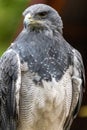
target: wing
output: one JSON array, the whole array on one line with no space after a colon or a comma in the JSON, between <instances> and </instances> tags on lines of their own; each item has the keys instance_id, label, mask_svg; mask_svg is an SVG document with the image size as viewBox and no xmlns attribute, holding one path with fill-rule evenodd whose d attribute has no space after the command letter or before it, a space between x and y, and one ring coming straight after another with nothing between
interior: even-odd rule
<instances>
[{"instance_id":1,"label":"wing","mask_svg":"<svg viewBox=\"0 0 87 130\"><path fill-rule=\"evenodd\" d=\"M1 57L0 64L0 101L1 117L1 122L0 126L2 130L15 130L16 128L16 124L18 116L19 106L19 92L21 80L20 62L20 59L17 53L11 49L10 49L5 52L5 54Z\"/></svg>"},{"instance_id":2,"label":"wing","mask_svg":"<svg viewBox=\"0 0 87 130\"><path fill-rule=\"evenodd\" d=\"M66 121L65 125L64 130L69 130L72 123L72 122L77 115L80 109L83 95L83 91L85 90L85 76L84 67L81 55L80 54L77 50L73 49L73 59L72 64L73 66L72 71L73 69L72 82L72 101L70 110L69 115Z\"/></svg>"}]
</instances>

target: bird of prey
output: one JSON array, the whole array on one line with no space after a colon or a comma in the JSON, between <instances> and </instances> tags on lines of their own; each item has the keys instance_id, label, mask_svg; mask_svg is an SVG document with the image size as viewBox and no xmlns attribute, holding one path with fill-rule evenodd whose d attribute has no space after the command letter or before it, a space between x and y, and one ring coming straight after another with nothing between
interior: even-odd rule
<instances>
[{"instance_id":1,"label":"bird of prey","mask_svg":"<svg viewBox=\"0 0 87 130\"><path fill-rule=\"evenodd\" d=\"M3 130L69 130L71 125L79 110L81 105L82 98L84 87L85 76L84 75L84 68L82 59L80 53L69 44L63 37L63 30L62 32L63 24L61 18L55 9L49 6L44 4L36 4L29 7L23 12L24 20L24 27L22 31L2 56L0 62L0 98L1 120L0 129Z\"/></svg>"}]
</instances>

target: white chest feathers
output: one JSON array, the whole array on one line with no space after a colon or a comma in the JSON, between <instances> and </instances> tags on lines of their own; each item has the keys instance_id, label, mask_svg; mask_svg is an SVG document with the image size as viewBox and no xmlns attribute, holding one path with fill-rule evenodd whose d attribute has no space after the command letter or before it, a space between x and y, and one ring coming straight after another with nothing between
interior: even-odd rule
<instances>
[{"instance_id":1,"label":"white chest feathers","mask_svg":"<svg viewBox=\"0 0 87 130\"><path fill-rule=\"evenodd\" d=\"M42 80L42 84L39 84L35 85L35 83L31 80L34 78L34 74L30 75L32 74L29 72L23 72L22 75L22 84L20 94L19 114L19 122L18 129L16 130L63 130L63 126L65 122L67 116L69 112L72 98L72 87L70 71L71 68L69 68L65 74L63 76L60 81L57 82L54 78L51 79L53 80L49 82Z\"/></svg>"}]
</instances>

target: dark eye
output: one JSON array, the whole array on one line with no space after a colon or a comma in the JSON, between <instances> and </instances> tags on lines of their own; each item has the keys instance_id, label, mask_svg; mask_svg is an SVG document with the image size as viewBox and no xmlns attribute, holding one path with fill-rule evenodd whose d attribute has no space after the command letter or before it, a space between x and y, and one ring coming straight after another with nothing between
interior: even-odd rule
<instances>
[{"instance_id":1,"label":"dark eye","mask_svg":"<svg viewBox=\"0 0 87 130\"><path fill-rule=\"evenodd\" d=\"M47 12L40 12L37 14L41 17L46 17L47 16Z\"/></svg>"}]
</instances>

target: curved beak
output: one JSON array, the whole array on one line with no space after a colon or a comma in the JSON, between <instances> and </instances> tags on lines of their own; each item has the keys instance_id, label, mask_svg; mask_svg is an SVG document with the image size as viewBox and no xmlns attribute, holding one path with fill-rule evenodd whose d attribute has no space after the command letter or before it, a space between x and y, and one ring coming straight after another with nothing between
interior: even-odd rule
<instances>
[{"instance_id":1,"label":"curved beak","mask_svg":"<svg viewBox=\"0 0 87 130\"><path fill-rule=\"evenodd\" d=\"M32 15L30 13L26 15L24 19L24 25L27 26L31 25L34 26L42 24L42 21L34 19Z\"/></svg>"}]
</instances>

